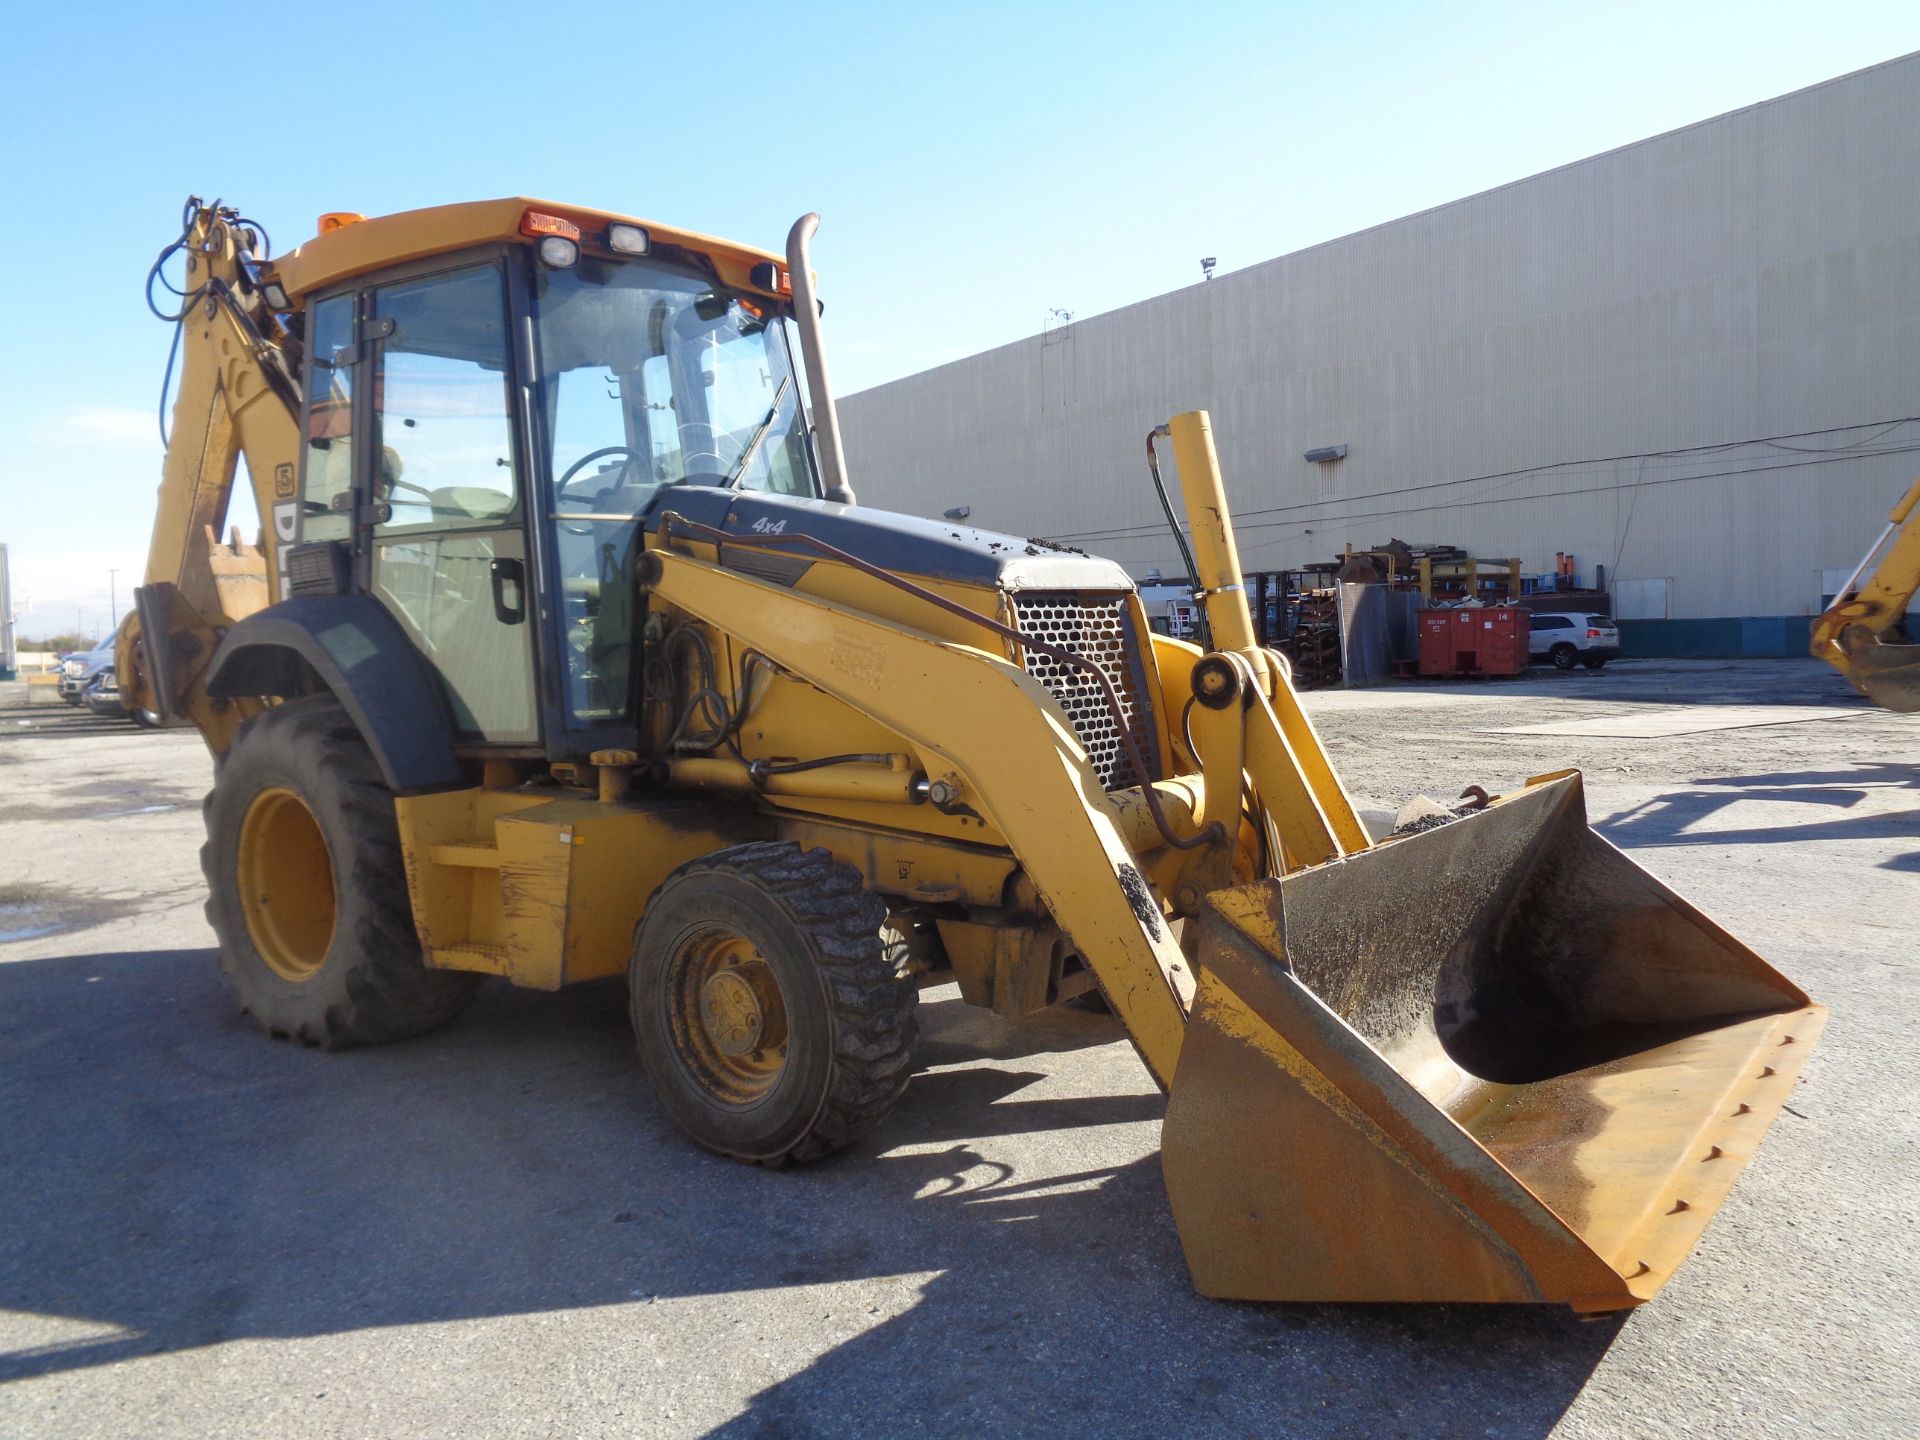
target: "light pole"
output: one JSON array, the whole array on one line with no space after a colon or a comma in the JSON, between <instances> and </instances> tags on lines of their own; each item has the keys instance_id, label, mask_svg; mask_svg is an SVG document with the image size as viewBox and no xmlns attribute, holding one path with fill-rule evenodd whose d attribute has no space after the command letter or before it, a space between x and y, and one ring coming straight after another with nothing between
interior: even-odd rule
<instances>
[{"instance_id":1,"label":"light pole","mask_svg":"<svg viewBox=\"0 0 1920 1440\"><path fill-rule=\"evenodd\" d=\"M109 567L110 587L110 630L117 631L117 568Z\"/></svg>"}]
</instances>

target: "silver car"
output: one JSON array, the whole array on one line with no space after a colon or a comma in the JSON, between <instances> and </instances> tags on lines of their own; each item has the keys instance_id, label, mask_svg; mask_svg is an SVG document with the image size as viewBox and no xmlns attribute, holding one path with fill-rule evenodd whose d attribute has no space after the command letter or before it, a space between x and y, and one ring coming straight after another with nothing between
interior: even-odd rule
<instances>
[{"instance_id":1,"label":"silver car","mask_svg":"<svg viewBox=\"0 0 1920 1440\"><path fill-rule=\"evenodd\" d=\"M1610 616L1583 612L1558 613L1536 612L1530 615L1530 658L1536 663L1545 660L1564 671L1579 664L1596 671L1621 654L1618 629Z\"/></svg>"}]
</instances>

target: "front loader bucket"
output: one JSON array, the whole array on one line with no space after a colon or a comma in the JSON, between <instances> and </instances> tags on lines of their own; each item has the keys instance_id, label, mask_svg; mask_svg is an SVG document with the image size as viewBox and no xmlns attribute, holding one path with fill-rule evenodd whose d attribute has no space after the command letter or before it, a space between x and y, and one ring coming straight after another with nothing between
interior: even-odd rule
<instances>
[{"instance_id":1,"label":"front loader bucket","mask_svg":"<svg viewBox=\"0 0 1920 1440\"><path fill-rule=\"evenodd\" d=\"M1201 923L1198 987L1163 1126L1163 1169L1195 1285L1213 1297L1297 1301L1557 1301L1594 1313L1648 1300L1695 1244L1785 1100L1825 1015L1800 990L1588 828L1579 775L1569 773L1447 825L1275 881L1214 893Z\"/></svg>"}]
</instances>

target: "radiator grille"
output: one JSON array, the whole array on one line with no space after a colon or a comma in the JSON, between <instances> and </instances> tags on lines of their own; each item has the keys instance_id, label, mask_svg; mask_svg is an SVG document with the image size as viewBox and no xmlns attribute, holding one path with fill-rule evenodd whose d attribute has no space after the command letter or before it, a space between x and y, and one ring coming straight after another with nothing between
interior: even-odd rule
<instances>
[{"instance_id":1,"label":"radiator grille","mask_svg":"<svg viewBox=\"0 0 1920 1440\"><path fill-rule=\"evenodd\" d=\"M1158 776L1158 747L1154 738L1144 672L1125 594L1091 594L1067 592L1024 592L1011 595L1017 629L1039 640L1061 647L1096 664L1118 694L1123 721L1154 774L1142 777L1122 741L1122 733L1100 685L1084 670L1037 651L1022 648L1022 662L1026 672L1042 683L1060 704L1089 757L1104 790L1132 787Z\"/></svg>"}]
</instances>

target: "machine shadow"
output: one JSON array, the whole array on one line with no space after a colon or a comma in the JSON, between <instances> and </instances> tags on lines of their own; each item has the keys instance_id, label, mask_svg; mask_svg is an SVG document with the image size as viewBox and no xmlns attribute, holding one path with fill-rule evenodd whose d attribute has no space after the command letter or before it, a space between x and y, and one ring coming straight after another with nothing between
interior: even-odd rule
<instances>
[{"instance_id":1,"label":"machine shadow","mask_svg":"<svg viewBox=\"0 0 1920 1440\"><path fill-rule=\"evenodd\" d=\"M1836 815L1834 819L1811 822L1785 820L1775 825L1750 825L1739 828L1696 829L1699 824L1736 803L1755 801L1818 807L1838 812L1851 811L1876 791L1920 791L1920 767L1882 762L1832 770L1779 772L1761 775L1702 778L1693 782L1694 788L1669 792L1644 803L1594 821L1594 829L1624 849L1697 845L1742 845L1853 839L1899 840L1920 832L1920 809Z\"/></svg>"},{"instance_id":2,"label":"machine shadow","mask_svg":"<svg viewBox=\"0 0 1920 1440\"><path fill-rule=\"evenodd\" d=\"M656 1109L637 1070L616 986L544 996L491 986L469 1014L437 1034L389 1048L329 1056L265 1039L237 1012L207 951L101 954L0 965L0 1309L62 1319L80 1338L0 1355L0 1383L245 1338L305 1337L416 1323L738 1294L746 1316L789 1287L933 1273L914 1303L760 1393L726 1434L792 1434L1028 1428L1044 1419L1116 1433L1298 1431L1308 1413L1330 1433L1545 1434L1576 1395L1619 1327L1544 1309L1223 1305L1191 1293L1153 1154L1098 1143L1104 1126L1154 1123L1163 1103L1155 1093L1017 1099L1037 1074L988 1062L923 1073L884 1130L836 1161L774 1174L695 1151ZM1106 1016L1051 1015L1027 1042L1036 1053L1119 1030ZM954 1002L926 1006L929 1053L954 1052L979 1016ZM1024 1152L1024 1135L1093 1160L1021 1174L1005 1157ZM1385 1364L1400 1383L1357 1385Z\"/></svg>"}]
</instances>

